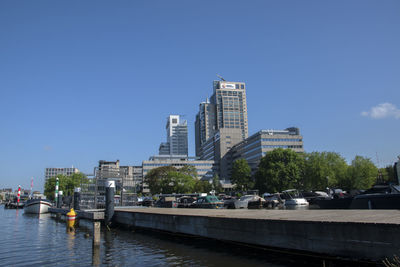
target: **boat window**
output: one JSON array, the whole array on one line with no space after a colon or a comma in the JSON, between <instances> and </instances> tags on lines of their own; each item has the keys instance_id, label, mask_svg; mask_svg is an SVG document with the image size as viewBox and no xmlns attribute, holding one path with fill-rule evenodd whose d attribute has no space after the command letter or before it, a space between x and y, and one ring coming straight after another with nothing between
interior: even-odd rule
<instances>
[{"instance_id":1,"label":"boat window","mask_svg":"<svg viewBox=\"0 0 400 267\"><path fill-rule=\"evenodd\" d=\"M398 185L393 185L393 188L398 192L400 192L400 186Z\"/></svg>"}]
</instances>

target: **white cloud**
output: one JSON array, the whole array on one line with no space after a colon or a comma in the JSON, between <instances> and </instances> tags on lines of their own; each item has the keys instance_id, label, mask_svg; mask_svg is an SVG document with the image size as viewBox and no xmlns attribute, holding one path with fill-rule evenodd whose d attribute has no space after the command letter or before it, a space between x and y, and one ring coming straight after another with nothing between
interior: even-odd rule
<instances>
[{"instance_id":1,"label":"white cloud","mask_svg":"<svg viewBox=\"0 0 400 267\"><path fill-rule=\"evenodd\" d=\"M383 103L373 107L372 107L370 111L365 111L361 112L361 115L364 116L370 117L374 119L381 119L386 118L393 117L396 119L400 119L400 109L399 109L394 105L390 103Z\"/></svg>"}]
</instances>

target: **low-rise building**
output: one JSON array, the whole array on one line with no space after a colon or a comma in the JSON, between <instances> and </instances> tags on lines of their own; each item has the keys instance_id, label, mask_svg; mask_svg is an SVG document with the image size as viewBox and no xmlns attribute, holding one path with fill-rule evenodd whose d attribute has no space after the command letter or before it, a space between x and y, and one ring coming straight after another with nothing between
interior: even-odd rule
<instances>
[{"instance_id":1,"label":"low-rise building","mask_svg":"<svg viewBox=\"0 0 400 267\"><path fill-rule=\"evenodd\" d=\"M229 161L229 170L231 170L233 162L238 159L242 158L246 159L254 174L257 169L261 158L267 153L277 148L291 149L296 152L304 152L303 142L303 138L300 134L300 129L293 127L282 130L261 130L234 146L228 153Z\"/></svg>"},{"instance_id":2,"label":"low-rise building","mask_svg":"<svg viewBox=\"0 0 400 267\"><path fill-rule=\"evenodd\" d=\"M123 183L123 187L126 191L133 192L135 193L139 191L142 186L143 179L142 170L142 166L121 166L120 168L125 171L124 172Z\"/></svg>"},{"instance_id":3,"label":"low-rise building","mask_svg":"<svg viewBox=\"0 0 400 267\"><path fill-rule=\"evenodd\" d=\"M155 168L166 166L172 166L179 169L185 166L192 166L196 168L197 174L198 179L210 181L214 174L214 160L199 160L194 157L188 157L185 155L178 156L180 155L157 155L149 158L149 160L142 162L143 176L143 180L149 171ZM143 192L145 193L149 192L146 184L144 182L143 187Z\"/></svg>"},{"instance_id":4,"label":"low-rise building","mask_svg":"<svg viewBox=\"0 0 400 267\"><path fill-rule=\"evenodd\" d=\"M45 180L46 182L49 178L54 177L60 174L62 175L69 176L70 176L75 173L79 173L80 172L79 169L72 167L70 168L45 168Z\"/></svg>"}]
</instances>

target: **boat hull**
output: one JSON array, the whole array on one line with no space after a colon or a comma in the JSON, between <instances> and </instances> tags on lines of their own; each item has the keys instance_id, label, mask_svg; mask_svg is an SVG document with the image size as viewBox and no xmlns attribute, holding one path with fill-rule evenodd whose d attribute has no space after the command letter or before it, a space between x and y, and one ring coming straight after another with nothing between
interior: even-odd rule
<instances>
[{"instance_id":1,"label":"boat hull","mask_svg":"<svg viewBox=\"0 0 400 267\"><path fill-rule=\"evenodd\" d=\"M349 197L347 198L329 199L324 199L316 200L315 203L322 209L349 209L350 206L352 202L353 198Z\"/></svg>"},{"instance_id":2,"label":"boat hull","mask_svg":"<svg viewBox=\"0 0 400 267\"><path fill-rule=\"evenodd\" d=\"M396 194L380 194L360 195L355 197L352 202L350 206L350 209L400 209L400 194L398 193Z\"/></svg>"},{"instance_id":3,"label":"boat hull","mask_svg":"<svg viewBox=\"0 0 400 267\"><path fill-rule=\"evenodd\" d=\"M47 213L49 208L52 206L50 202L43 200L35 200L26 203L24 209L24 213L37 214Z\"/></svg>"},{"instance_id":4,"label":"boat hull","mask_svg":"<svg viewBox=\"0 0 400 267\"><path fill-rule=\"evenodd\" d=\"M283 205L288 206L307 206L310 204L303 198L295 198L293 199L286 199L285 202L285 204Z\"/></svg>"}]
</instances>

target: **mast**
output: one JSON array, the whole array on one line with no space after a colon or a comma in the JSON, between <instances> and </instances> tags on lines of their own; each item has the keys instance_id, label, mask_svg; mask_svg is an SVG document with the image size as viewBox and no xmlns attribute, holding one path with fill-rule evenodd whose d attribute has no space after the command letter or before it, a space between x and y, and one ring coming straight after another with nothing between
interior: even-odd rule
<instances>
[{"instance_id":1,"label":"mast","mask_svg":"<svg viewBox=\"0 0 400 267\"><path fill-rule=\"evenodd\" d=\"M31 181L30 194L30 198L33 198L33 190L32 192L33 188L33 177L31 177Z\"/></svg>"}]
</instances>

